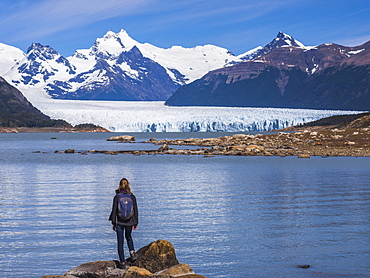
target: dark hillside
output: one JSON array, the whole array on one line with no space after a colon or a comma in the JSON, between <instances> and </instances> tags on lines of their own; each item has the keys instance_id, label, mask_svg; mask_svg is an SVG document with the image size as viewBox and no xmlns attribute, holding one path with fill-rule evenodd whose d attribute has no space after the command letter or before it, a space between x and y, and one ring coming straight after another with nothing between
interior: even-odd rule
<instances>
[{"instance_id":1,"label":"dark hillside","mask_svg":"<svg viewBox=\"0 0 370 278\"><path fill-rule=\"evenodd\" d=\"M62 120L53 120L49 117L45 115L36 108L25 98L21 92L12 86L7 83L1 76L0 79L0 127L67 127L71 127L70 124Z\"/></svg>"}]
</instances>

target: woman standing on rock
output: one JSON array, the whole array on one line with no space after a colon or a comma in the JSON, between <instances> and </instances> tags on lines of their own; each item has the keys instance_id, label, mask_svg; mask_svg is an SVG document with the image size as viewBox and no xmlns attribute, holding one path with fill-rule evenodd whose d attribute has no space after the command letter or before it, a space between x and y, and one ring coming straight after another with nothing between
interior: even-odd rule
<instances>
[{"instance_id":1,"label":"woman standing on rock","mask_svg":"<svg viewBox=\"0 0 370 278\"><path fill-rule=\"evenodd\" d=\"M136 255L133 240L131 234L133 229L136 230L138 223L138 210L137 206L136 197L132 194L129 181L125 178L122 178L113 200L112 210L109 219L112 223L114 232L115 230L117 234L118 253L120 262L123 263L125 262L124 249L124 237L126 238L127 244L129 249L131 260L136 260Z\"/></svg>"}]
</instances>

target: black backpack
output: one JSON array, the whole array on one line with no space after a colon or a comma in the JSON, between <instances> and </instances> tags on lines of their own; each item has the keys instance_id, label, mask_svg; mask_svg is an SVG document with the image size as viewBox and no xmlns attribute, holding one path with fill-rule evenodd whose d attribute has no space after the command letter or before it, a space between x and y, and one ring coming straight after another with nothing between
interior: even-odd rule
<instances>
[{"instance_id":1,"label":"black backpack","mask_svg":"<svg viewBox=\"0 0 370 278\"><path fill-rule=\"evenodd\" d=\"M134 213L133 204L133 200L131 194L123 193L118 193L118 216L120 219L125 221L130 219L133 215Z\"/></svg>"}]
</instances>

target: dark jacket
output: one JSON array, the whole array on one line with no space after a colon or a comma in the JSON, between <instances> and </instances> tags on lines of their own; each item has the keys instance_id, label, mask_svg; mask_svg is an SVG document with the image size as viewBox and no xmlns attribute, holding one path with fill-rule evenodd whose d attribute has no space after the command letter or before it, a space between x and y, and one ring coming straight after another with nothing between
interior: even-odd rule
<instances>
[{"instance_id":1,"label":"dark jacket","mask_svg":"<svg viewBox=\"0 0 370 278\"><path fill-rule=\"evenodd\" d=\"M113 225L132 226L137 226L138 224L138 210L136 198L132 193L131 195L133 202L133 207L134 213L132 217L129 220L125 221L119 219L118 214L118 199L119 195L117 193L113 199L113 202L111 214L110 213L109 219L112 223Z\"/></svg>"}]
</instances>

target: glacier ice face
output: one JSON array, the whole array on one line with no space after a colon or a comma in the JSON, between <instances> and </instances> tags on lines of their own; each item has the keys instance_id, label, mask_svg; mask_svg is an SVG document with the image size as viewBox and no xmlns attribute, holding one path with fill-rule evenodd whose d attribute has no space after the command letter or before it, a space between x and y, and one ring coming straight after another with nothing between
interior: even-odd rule
<instances>
[{"instance_id":1,"label":"glacier ice face","mask_svg":"<svg viewBox=\"0 0 370 278\"><path fill-rule=\"evenodd\" d=\"M163 102L129 101L88 101L40 99L32 103L44 113L55 119L63 119L74 125L86 123L92 123L106 128L111 131L119 132L225 132L266 131L301 124L334 115L347 114L356 112L350 111L314 110L302 109L256 108L221 107L177 107L165 106Z\"/></svg>"}]
</instances>

